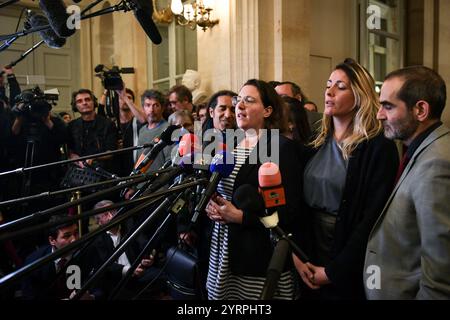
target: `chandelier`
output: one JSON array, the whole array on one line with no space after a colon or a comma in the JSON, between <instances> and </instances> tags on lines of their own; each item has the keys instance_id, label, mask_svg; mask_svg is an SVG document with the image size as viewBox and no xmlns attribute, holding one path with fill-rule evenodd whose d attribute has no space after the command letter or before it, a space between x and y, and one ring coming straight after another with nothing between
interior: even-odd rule
<instances>
[{"instance_id":1,"label":"chandelier","mask_svg":"<svg viewBox=\"0 0 450 320\"><path fill-rule=\"evenodd\" d=\"M157 6L157 0L153 0L153 18L155 22L168 24L175 20L178 25L184 26L188 26L190 29L195 30L197 26L201 27L203 31L213 27L219 23L219 19L213 20L211 19L211 15L213 0L198 0L194 1L184 0L171 0L171 6L160 10Z\"/></svg>"}]
</instances>

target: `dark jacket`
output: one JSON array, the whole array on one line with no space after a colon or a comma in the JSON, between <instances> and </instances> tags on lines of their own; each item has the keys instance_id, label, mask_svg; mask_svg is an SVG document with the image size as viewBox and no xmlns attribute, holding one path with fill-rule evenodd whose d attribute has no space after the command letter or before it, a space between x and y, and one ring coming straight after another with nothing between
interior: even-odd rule
<instances>
[{"instance_id":1,"label":"dark jacket","mask_svg":"<svg viewBox=\"0 0 450 320\"><path fill-rule=\"evenodd\" d=\"M229 224L228 232L230 261L231 270L235 274L249 276L265 276L269 262L273 252L273 243L271 242L269 230L265 228L254 213L244 211L243 221L242 224ZM282 178L282 184L284 188L286 197L286 206L282 207L278 210L279 218L279 225L283 230L287 232L291 231L301 213L300 206L302 179L300 173L304 172L301 166L300 156L294 142L280 135L279 144L279 166ZM249 164L249 159L252 159L252 154L241 167L236 177L233 192L234 193L238 187L244 184L249 184L257 188L259 186L258 179L258 170L262 163L258 154L258 164ZM262 146L259 142L252 152L255 153ZM271 151L270 142L267 145L269 152L266 154L270 155ZM286 269L293 266L289 263L286 263ZM287 261L291 261L290 257Z\"/></svg>"},{"instance_id":2,"label":"dark jacket","mask_svg":"<svg viewBox=\"0 0 450 320\"><path fill-rule=\"evenodd\" d=\"M63 272L57 274L55 263L51 261L33 272L22 281L22 293L24 299L43 300L47 300L64 299L69 297L71 290L65 288L64 290L56 289L61 278L64 286L65 280L65 273ZM81 271L81 284L91 275L92 267L87 255L81 255L77 258L73 258L66 267L70 265L76 265L80 267ZM52 252L52 247L47 245L32 253L25 261L25 266L53 253ZM94 289L89 291L97 297L97 291Z\"/></svg>"},{"instance_id":3,"label":"dark jacket","mask_svg":"<svg viewBox=\"0 0 450 320\"><path fill-rule=\"evenodd\" d=\"M97 114L91 126L87 126L85 121L79 118L70 122L68 126L69 134L70 134L68 146L71 151L81 156L85 156L98 153L115 150L117 149L117 130L114 123L110 120ZM113 160L97 161L104 169L110 170L117 169L114 165Z\"/></svg>"},{"instance_id":4,"label":"dark jacket","mask_svg":"<svg viewBox=\"0 0 450 320\"><path fill-rule=\"evenodd\" d=\"M331 254L332 262L325 267L325 271L332 284L323 287L323 298L364 299L363 276L363 271L365 252L370 231L381 212L394 186L395 177L398 166L398 153L394 142L385 138L383 134L379 135L359 145L353 152L349 160L346 180L342 198L336 221L333 245ZM309 243L304 243L304 248L309 247L314 258L314 250L311 246L314 238L311 232L311 215L300 226L302 234L309 235Z\"/></svg>"}]
</instances>

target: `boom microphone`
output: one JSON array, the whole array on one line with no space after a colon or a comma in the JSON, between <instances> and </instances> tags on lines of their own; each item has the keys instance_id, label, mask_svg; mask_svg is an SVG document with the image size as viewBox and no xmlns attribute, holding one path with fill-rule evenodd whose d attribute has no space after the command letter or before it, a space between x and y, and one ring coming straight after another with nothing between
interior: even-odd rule
<instances>
[{"instance_id":1,"label":"boom microphone","mask_svg":"<svg viewBox=\"0 0 450 320\"><path fill-rule=\"evenodd\" d=\"M58 49L64 46L66 42L66 39L60 37L51 29L43 30L38 32L40 36L44 41L48 47ZM42 15L36 14L31 11L28 15L29 24L32 28L36 28L49 25L48 19Z\"/></svg>"},{"instance_id":2,"label":"boom microphone","mask_svg":"<svg viewBox=\"0 0 450 320\"><path fill-rule=\"evenodd\" d=\"M191 223L195 223L200 213L204 211L208 202L214 193L218 184L221 179L229 176L232 172L234 168L234 161L231 163L227 163L228 158L235 160L224 151L220 151L222 152L217 153L212 160L210 167L210 171L212 174L208 183L202 194L200 199L196 207L195 206L194 214L191 220Z\"/></svg>"},{"instance_id":3,"label":"boom microphone","mask_svg":"<svg viewBox=\"0 0 450 320\"><path fill-rule=\"evenodd\" d=\"M162 132L158 142L154 145L148 153L146 153L142 160L138 164L133 171L133 175L143 171L151 165L160 151L167 145L171 145L175 142L172 139L172 135L174 131L181 127L177 125L170 125Z\"/></svg>"},{"instance_id":4,"label":"boom microphone","mask_svg":"<svg viewBox=\"0 0 450 320\"><path fill-rule=\"evenodd\" d=\"M153 6L152 1L148 0L129 0L132 4L134 14L139 23L147 35L154 44L161 44L162 40L161 36L152 18L153 10Z\"/></svg>"},{"instance_id":5,"label":"boom microphone","mask_svg":"<svg viewBox=\"0 0 450 320\"><path fill-rule=\"evenodd\" d=\"M75 33L76 29L68 27L67 23L69 19L69 15L66 10L66 7L62 0L40 0L39 3L42 10L45 14L48 19L50 26L59 37L65 37L63 38L69 37Z\"/></svg>"}]
</instances>

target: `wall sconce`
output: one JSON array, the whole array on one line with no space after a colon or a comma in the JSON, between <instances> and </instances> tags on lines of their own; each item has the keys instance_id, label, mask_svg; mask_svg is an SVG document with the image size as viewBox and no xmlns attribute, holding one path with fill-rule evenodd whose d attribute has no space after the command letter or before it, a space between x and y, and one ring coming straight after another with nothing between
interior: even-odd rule
<instances>
[{"instance_id":1,"label":"wall sconce","mask_svg":"<svg viewBox=\"0 0 450 320\"><path fill-rule=\"evenodd\" d=\"M210 17L212 9L212 0L204 0L188 1L184 0L184 5L182 0L171 0L171 6L160 10L159 10L156 4L157 0L153 0L153 18L155 22L169 24L175 18L176 23L182 26L188 26L190 29L195 30L197 26L201 27L203 31L213 27L219 23L219 19L213 20Z\"/></svg>"}]
</instances>

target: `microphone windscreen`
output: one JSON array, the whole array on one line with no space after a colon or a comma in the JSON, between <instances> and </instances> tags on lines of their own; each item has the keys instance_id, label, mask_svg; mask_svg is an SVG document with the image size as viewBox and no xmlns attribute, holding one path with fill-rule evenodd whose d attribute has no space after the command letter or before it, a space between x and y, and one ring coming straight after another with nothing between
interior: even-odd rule
<instances>
[{"instance_id":1,"label":"microphone windscreen","mask_svg":"<svg viewBox=\"0 0 450 320\"><path fill-rule=\"evenodd\" d=\"M56 34L60 37L69 37L75 33L76 29L74 28L70 28L67 26L67 22L69 19L69 15L66 10L66 7L62 0L40 0L39 3L40 7L45 14L48 19L50 25Z\"/></svg>"},{"instance_id":2,"label":"microphone windscreen","mask_svg":"<svg viewBox=\"0 0 450 320\"><path fill-rule=\"evenodd\" d=\"M274 163L265 163L260 166L258 173L258 176L260 191L265 203L265 207L268 208L278 207L286 204L285 194L283 186L281 184L281 176L278 165Z\"/></svg>"},{"instance_id":3,"label":"microphone windscreen","mask_svg":"<svg viewBox=\"0 0 450 320\"><path fill-rule=\"evenodd\" d=\"M40 31L38 32L40 36L44 41L48 47L58 49L64 46L66 42L65 38L59 37L50 27L49 29ZM34 28L48 26L49 22L47 18L41 15L36 14L32 13L29 17L29 22L31 27Z\"/></svg>"},{"instance_id":4,"label":"microphone windscreen","mask_svg":"<svg viewBox=\"0 0 450 320\"><path fill-rule=\"evenodd\" d=\"M197 135L190 133L187 134L183 135L179 143L178 152L181 157L182 157L188 154L193 154L197 152L200 152L200 147L198 141Z\"/></svg>"},{"instance_id":5,"label":"microphone windscreen","mask_svg":"<svg viewBox=\"0 0 450 320\"><path fill-rule=\"evenodd\" d=\"M259 186L262 188L276 186L281 185L281 176L279 168L276 164L271 162L267 162L267 163L262 164L259 169L258 174Z\"/></svg>"},{"instance_id":6,"label":"microphone windscreen","mask_svg":"<svg viewBox=\"0 0 450 320\"><path fill-rule=\"evenodd\" d=\"M176 130L181 128L181 126L175 125L171 125L164 129L159 138L162 141L167 145L172 145L175 141L172 140L172 135L175 131Z\"/></svg>"},{"instance_id":7,"label":"microphone windscreen","mask_svg":"<svg viewBox=\"0 0 450 320\"><path fill-rule=\"evenodd\" d=\"M212 160L210 167L210 172L213 173L219 173L222 178L228 177L232 172L234 168L234 157L226 152L227 151L222 151L218 153L217 153Z\"/></svg>"},{"instance_id":8,"label":"microphone windscreen","mask_svg":"<svg viewBox=\"0 0 450 320\"><path fill-rule=\"evenodd\" d=\"M153 6L152 1L148 0L129 0L135 4L134 14L139 23L147 35L154 44L159 44L162 42L162 38L152 18L153 12Z\"/></svg>"},{"instance_id":9,"label":"microphone windscreen","mask_svg":"<svg viewBox=\"0 0 450 320\"><path fill-rule=\"evenodd\" d=\"M237 207L244 211L256 214L258 216L264 216L265 210L264 201L262 197L258 192L257 188L249 184L245 184L238 187L235 191L233 195L233 201Z\"/></svg>"}]
</instances>

